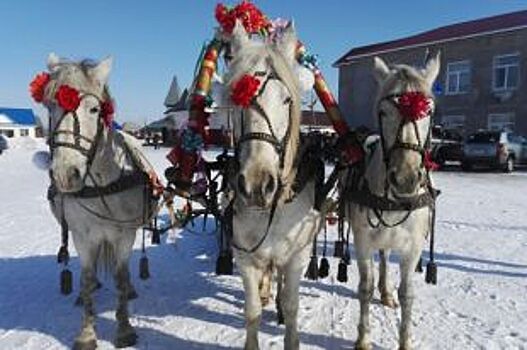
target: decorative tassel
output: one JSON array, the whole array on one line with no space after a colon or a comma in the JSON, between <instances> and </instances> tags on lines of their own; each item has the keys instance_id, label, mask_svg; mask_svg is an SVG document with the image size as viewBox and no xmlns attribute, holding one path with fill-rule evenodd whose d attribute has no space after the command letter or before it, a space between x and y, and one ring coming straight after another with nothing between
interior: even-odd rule
<instances>
[{"instance_id":1,"label":"decorative tassel","mask_svg":"<svg viewBox=\"0 0 527 350\"><path fill-rule=\"evenodd\" d=\"M342 259L339 263L338 268L337 279L339 282L346 283L348 280L347 269L347 265Z\"/></svg>"},{"instance_id":2,"label":"decorative tassel","mask_svg":"<svg viewBox=\"0 0 527 350\"><path fill-rule=\"evenodd\" d=\"M320 267L318 271L318 276L321 278L325 278L329 275L329 271L330 267L328 260L326 257L323 257L320 262Z\"/></svg>"},{"instance_id":3,"label":"decorative tassel","mask_svg":"<svg viewBox=\"0 0 527 350\"><path fill-rule=\"evenodd\" d=\"M65 267L62 271L60 277L60 289L62 294L65 295L69 295L72 291L72 280L73 276L71 271Z\"/></svg>"},{"instance_id":4,"label":"decorative tassel","mask_svg":"<svg viewBox=\"0 0 527 350\"><path fill-rule=\"evenodd\" d=\"M154 245L159 245L161 242L160 236L160 232L156 229L158 228L153 228L152 230L152 234L151 243Z\"/></svg>"},{"instance_id":5,"label":"decorative tassel","mask_svg":"<svg viewBox=\"0 0 527 350\"><path fill-rule=\"evenodd\" d=\"M334 257L342 258L344 254L344 242L339 239L338 241L335 241L334 250Z\"/></svg>"},{"instance_id":6,"label":"decorative tassel","mask_svg":"<svg viewBox=\"0 0 527 350\"><path fill-rule=\"evenodd\" d=\"M423 271L422 260L422 258L419 258L417 265L416 264L415 272L420 273L424 272Z\"/></svg>"},{"instance_id":7,"label":"decorative tassel","mask_svg":"<svg viewBox=\"0 0 527 350\"><path fill-rule=\"evenodd\" d=\"M311 256L310 262L308 266L308 268L306 272L305 277L311 280L317 280L318 278L319 271L318 268L318 260L316 256Z\"/></svg>"},{"instance_id":8,"label":"decorative tassel","mask_svg":"<svg viewBox=\"0 0 527 350\"><path fill-rule=\"evenodd\" d=\"M342 258L346 264L346 265L350 265L351 260L351 256L350 251L348 245L345 250Z\"/></svg>"},{"instance_id":9,"label":"decorative tassel","mask_svg":"<svg viewBox=\"0 0 527 350\"><path fill-rule=\"evenodd\" d=\"M149 264L148 259L146 255L143 255L140 260L140 264L139 268L140 272L140 278L144 280L148 279L150 277L149 270Z\"/></svg>"},{"instance_id":10,"label":"decorative tassel","mask_svg":"<svg viewBox=\"0 0 527 350\"><path fill-rule=\"evenodd\" d=\"M233 273L233 261L232 254L229 252L221 252L217 259L216 266L216 274L219 275L232 275Z\"/></svg>"},{"instance_id":11,"label":"decorative tassel","mask_svg":"<svg viewBox=\"0 0 527 350\"><path fill-rule=\"evenodd\" d=\"M426 274L425 279L426 283L436 285L437 283L437 266L435 262L433 261L429 261L426 267Z\"/></svg>"}]
</instances>

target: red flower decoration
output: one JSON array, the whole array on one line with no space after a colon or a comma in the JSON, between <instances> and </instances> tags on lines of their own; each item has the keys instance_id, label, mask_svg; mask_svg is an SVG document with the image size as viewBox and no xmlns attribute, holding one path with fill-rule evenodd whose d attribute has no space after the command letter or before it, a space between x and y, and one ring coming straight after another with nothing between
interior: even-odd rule
<instances>
[{"instance_id":1,"label":"red flower decoration","mask_svg":"<svg viewBox=\"0 0 527 350\"><path fill-rule=\"evenodd\" d=\"M111 127L113 121L114 109L113 103L111 100L107 100L102 103L101 108L101 116L106 127Z\"/></svg>"},{"instance_id":2,"label":"red flower decoration","mask_svg":"<svg viewBox=\"0 0 527 350\"><path fill-rule=\"evenodd\" d=\"M247 108L250 105L252 100L256 94L258 90L260 83L258 79L251 75L246 74L241 77L237 82L233 84L232 89L231 98L234 104Z\"/></svg>"},{"instance_id":3,"label":"red flower decoration","mask_svg":"<svg viewBox=\"0 0 527 350\"><path fill-rule=\"evenodd\" d=\"M430 151L427 150L425 153L424 158L424 166L426 170L431 171L435 171L439 169L439 164L433 161Z\"/></svg>"},{"instance_id":4,"label":"red flower decoration","mask_svg":"<svg viewBox=\"0 0 527 350\"><path fill-rule=\"evenodd\" d=\"M429 115L431 107L429 100L426 95L420 92L408 92L401 95L397 103L397 107L400 113L406 121L415 121L423 118Z\"/></svg>"},{"instance_id":5,"label":"red flower decoration","mask_svg":"<svg viewBox=\"0 0 527 350\"><path fill-rule=\"evenodd\" d=\"M43 72L35 76L33 80L30 84L30 92L32 97L35 101L39 103L43 101L44 97L45 89L50 80L50 75L47 73Z\"/></svg>"},{"instance_id":6,"label":"red flower decoration","mask_svg":"<svg viewBox=\"0 0 527 350\"><path fill-rule=\"evenodd\" d=\"M256 33L264 29L269 27L270 23L262 11L249 1L244 0L239 4L231 9L228 8L222 4L217 4L215 11L215 16L223 31L228 34L231 34L234 28L237 19L241 21L245 29L249 33Z\"/></svg>"},{"instance_id":7,"label":"red flower decoration","mask_svg":"<svg viewBox=\"0 0 527 350\"><path fill-rule=\"evenodd\" d=\"M80 99L79 92L75 89L67 85L61 85L57 91L55 97L59 106L65 111L70 112L75 111L78 107L80 103Z\"/></svg>"}]
</instances>

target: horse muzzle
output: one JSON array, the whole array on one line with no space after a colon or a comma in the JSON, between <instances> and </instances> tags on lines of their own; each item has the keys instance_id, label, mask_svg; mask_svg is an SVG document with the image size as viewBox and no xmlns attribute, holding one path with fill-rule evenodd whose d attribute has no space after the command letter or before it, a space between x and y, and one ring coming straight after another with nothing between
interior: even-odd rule
<instances>
[{"instance_id":1,"label":"horse muzzle","mask_svg":"<svg viewBox=\"0 0 527 350\"><path fill-rule=\"evenodd\" d=\"M253 176L249 178L242 173L239 174L237 184L239 196L247 207L256 207L262 209L269 209L273 202L274 197L278 189L278 182L276 177L267 172L262 172L257 176Z\"/></svg>"},{"instance_id":2,"label":"horse muzzle","mask_svg":"<svg viewBox=\"0 0 527 350\"><path fill-rule=\"evenodd\" d=\"M70 166L60 168L52 167L52 176L56 186L59 191L63 193L72 193L80 191L84 185L82 172L79 167L72 165L68 165Z\"/></svg>"}]
</instances>

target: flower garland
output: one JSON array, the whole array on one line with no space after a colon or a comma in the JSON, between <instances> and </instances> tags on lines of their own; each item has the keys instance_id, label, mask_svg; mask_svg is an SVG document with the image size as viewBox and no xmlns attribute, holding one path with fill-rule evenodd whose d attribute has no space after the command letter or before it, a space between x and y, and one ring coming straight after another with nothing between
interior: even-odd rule
<instances>
[{"instance_id":1,"label":"flower garland","mask_svg":"<svg viewBox=\"0 0 527 350\"><path fill-rule=\"evenodd\" d=\"M260 84L260 80L255 77L251 75L245 74L239 80L235 82L232 86L231 98L234 104L246 108L250 105L259 88Z\"/></svg>"},{"instance_id":2,"label":"flower garland","mask_svg":"<svg viewBox=\"0 0 527 350\"><path fill-rule=\"evenodd\" d=\"M236 20L240 20L246 31L251 34L258 33L266 33L270 25L270 22L260 9L259 9L249 1L244 0L233 8L229 8L222 4L221 3L216 6L215 13L215 17L224 33L228 34L232 34L232 32L236 23Z\"/></svg>"},{"instance_id":3,"label":"flower garland","mask_svg":"<svg viewBox=\"0 0 527 350\"><path fill-rule=\"evenodd\" d=\"M73 112L77 110L81 101L81 95L78 90L68 85L65 84L58 87L54 97L57 103L65 112ZM49 73L44 72L36 75L34 79L31 81L29 90L31 95L35 102L40 103L44 102L45 91L50 81L50 77ZM101 109L100 116L104 124L107 128L111 128L113 124L114 108L114 102L110 99L101 103Z\"/></svg>"},{"instance_id":4,"label":"flower garland","mask_svg":"<svg viewBox=\"0 0 527 350\"><path fill-rule=\"evenodd\" d=\"M397 107L399 112L405 120L410 121L416 121L425 117L429 115L431 108L429 100L426 95L421 92L407 92L400 96L397 102Z\"/></svg>"}]
</instances>

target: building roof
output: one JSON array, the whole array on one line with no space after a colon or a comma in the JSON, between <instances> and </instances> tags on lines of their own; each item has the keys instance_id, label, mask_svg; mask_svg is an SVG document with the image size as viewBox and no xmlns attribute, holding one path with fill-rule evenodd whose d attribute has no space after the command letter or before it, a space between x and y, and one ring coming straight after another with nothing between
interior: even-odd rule
<instances>
[{"instance_id":1,"label":"building roof","mask_svg":"<svg viewBox=\"0 0 527 350\"><path fill-rule=\"evenodd\" d=\"M486 18L444 26L412 36L386 42L354 48L336 61L333 66L337 67L346 64L354 58L373 55L405 48L461 39L464 38L518 29L527 27L527 10L524 10Z\"/></svg>"},{"instance_id":2,"label":"building roof","mask_svg":"<svg viewBox=\"0 0 527 350\"><path fill-rule=\"evenodd\" d=\"M36 126L36 118L32 110L33 109L11 108L6 108L0 107L0 124L12 124L32 126Z\"/></svg>"}]
</instances>

